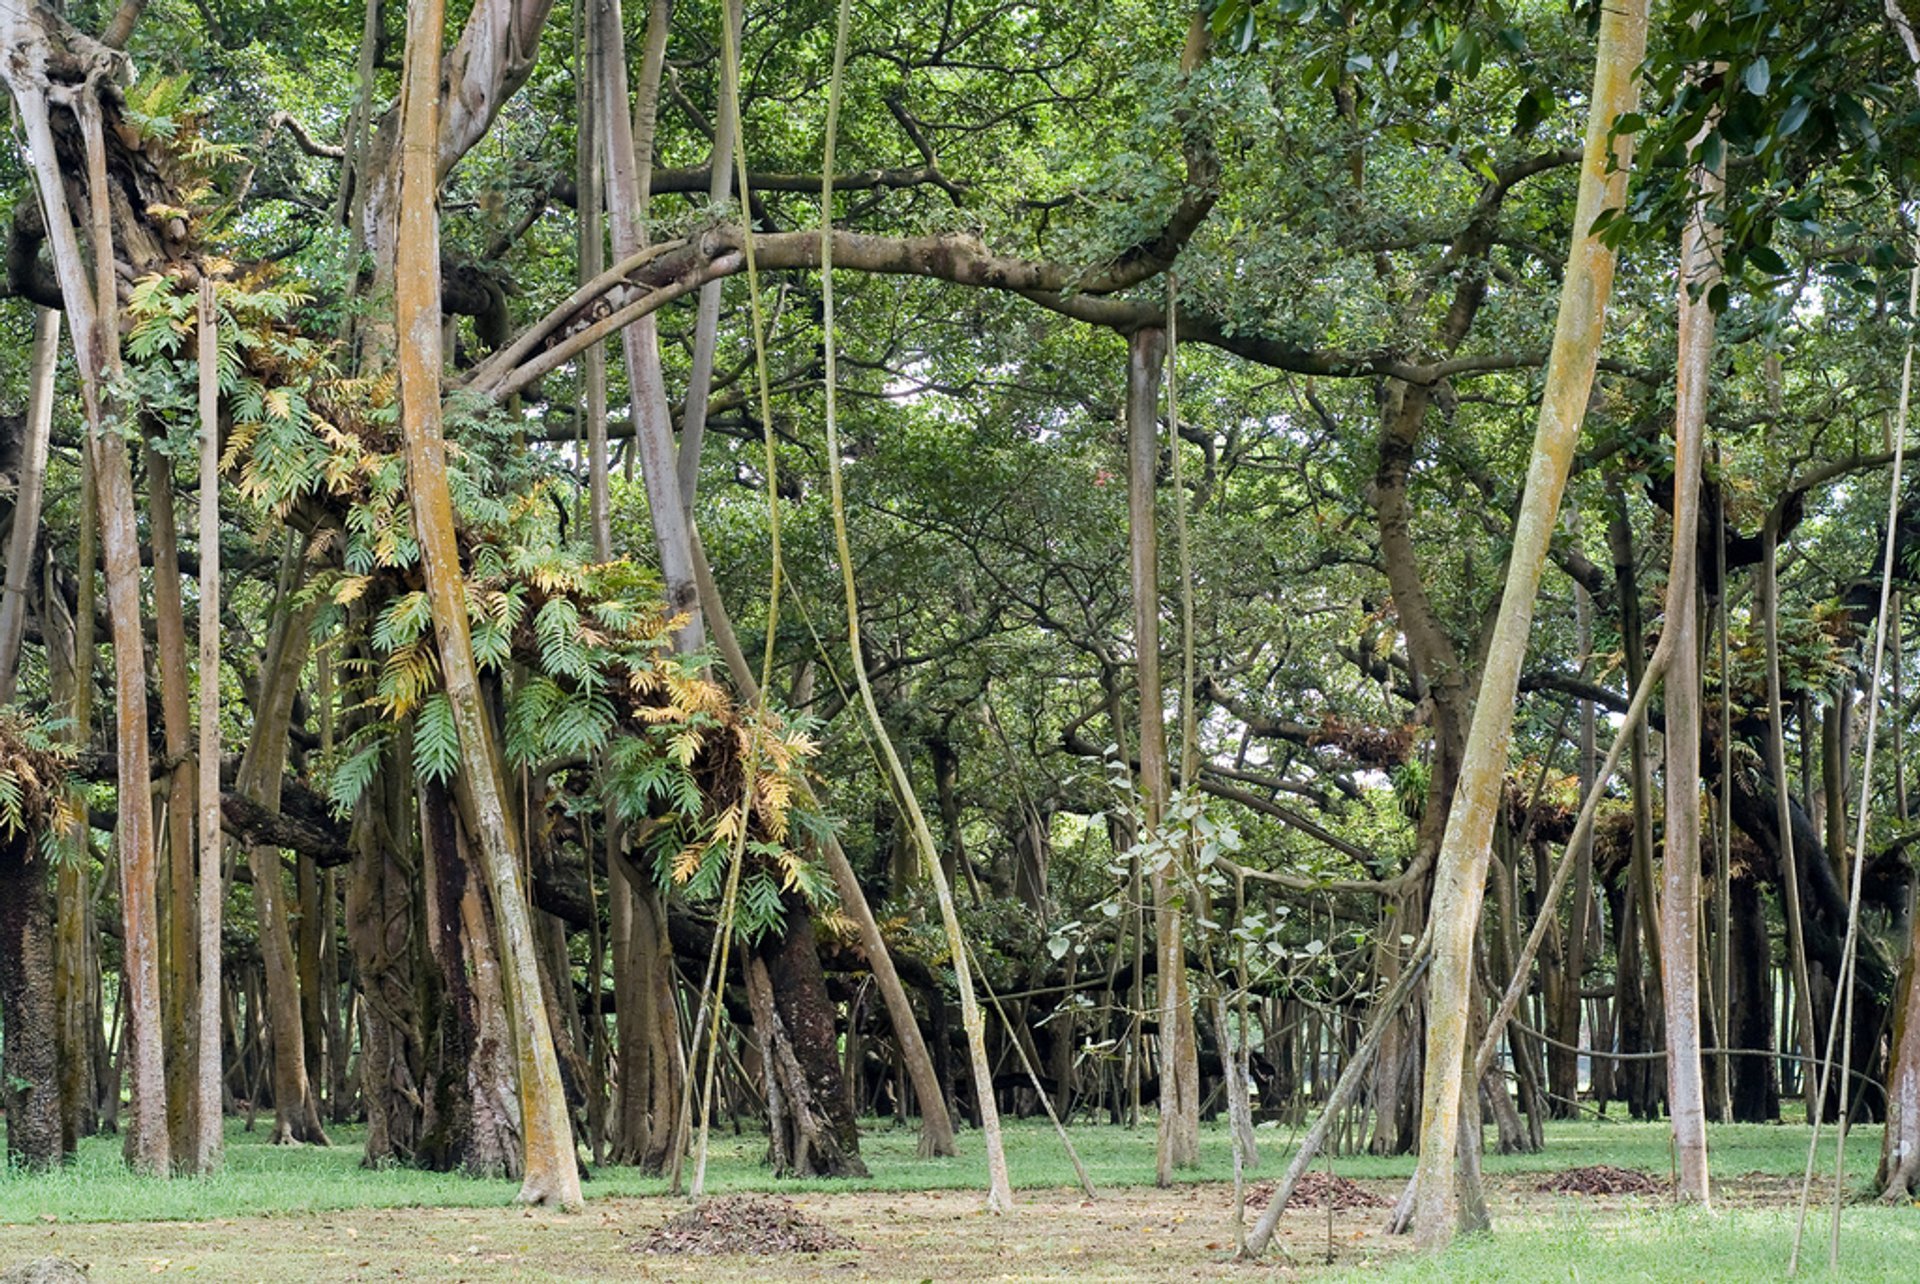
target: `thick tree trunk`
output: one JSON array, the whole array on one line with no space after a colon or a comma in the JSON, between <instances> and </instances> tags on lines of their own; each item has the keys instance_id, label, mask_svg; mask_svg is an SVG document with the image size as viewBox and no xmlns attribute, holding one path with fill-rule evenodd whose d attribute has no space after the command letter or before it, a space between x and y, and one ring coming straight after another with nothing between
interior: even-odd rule
<instances>
[{"instance_id":1,"label":"thick tree trunk","mask_svg":"<svg viewBox=\"0 0 1920 1284\"><path fill-rule=\"evenodd\" d=\"M543 1014L528 907L504 805L494 734L475 670L441 426L440 381L442 360L436 148L440 136L441 49L445 16L443 0L430 0L409 10L403 82L397 234L394 281L401 414L415 522L446 692L461 745L463 810L470 811L499 936L502 991L519 1091L524 1143L522 1201L577 1209L581 1204L579 1173L553 1039Z\"/></svg>"},{"instance_id":2,"label":"thick tree trunk","mask_svg":"<svg viewBox=\"0 0 1920 1284\"><path fill-rule=\"evenodd\" d=\"M0 840L0 1039L0 1101L6 1116L5 1161L32 1169L50 1168L63 1153L53 976L54 927L46 863L33 836L18 831Z\"/></svg>"},{"instance_id":3,"label":"thick tree trunk","mask_svg":"<svg viewBox=\"0 0 1920 1284\"><path fill-rule=\"evenodd\" d=\"M1730 889L1730 937L1729 1030L1722 1040L1723 1046L1739 1049L1769 1049L1774 1047L1774 993L1770 935L1765 904L1757 880L1748 875L1733 880ZM1730 1057L1730 1108L1735 1122L1777 1122L1780 1117L1779 1083L1774 1058L1758 1056Z\"/></svg>"},{"instance_id":4,"label":"thick tree trunk","mask_svg":"<svg viewBox=\"0 0 1920 1284\"><path fill-rule=\"evenodd\" d=\"M1887 1112L1879 1171L1876 1179L1883 1201L1902 1204L1920 1194L1920 913L1911 914L1908 949L1894 1001Z\"/></svg>"},{"instance_id":5,"label":"thick tree trunk","mask_svg":"<svg viewBox=\"0 0 1920 1284\"><path fill-rule=\"evenodd\" d=\"M857 1125L849 1105L839 1056L835 1009L827 995L810 913L804 899L791 891L782 896L786 924L779 936L761 939L748 960L748 995L761 1051L770 1115L771 1148L776 1175L839 1177L868 1175L860 1156Z\"/></svg>"},{"instance_id":6,"label":"thick tree trunk","mask_svg":"<svg viewBox=\"0 0 1920 1284\"><path fill-rule=\"evenodd\" d=\"M430 966L414 956L432 934L424 925L427 910L417 905L413 886L415 798L410 787L404 735L393 751L394 757L358 804L354 827L352 876L347 880L346 921L365 1010L359 1080L368 1123L363 1162L369 1166L418 1162L424 1124L423 1099L432 1091L426 1075L416 974Z\"/></svg>"},{"instance_id":7,"label":"thick tree trunk","mask_svg":"<svg viewBox=\"0 0 1920 1284\"><path fill-rule=\"evenodd\" d=\"M614 1099L612 1112L610 1162L626 1165L640 1165L651 1144L651 1125L646 1023L655 1016L640 984L640 963L636 955L634 932L636 891L628 875L629 865L611 838L608 844L609 947L615 1000Z\"/></svg>"},{"instance_id":8,"label":"thick tree trunk","mask_svg":"<svg viewBox=\"0 0 1920 1284\"><path fill-rule=\"evenodd\" d=\"M640 1002L650 1015L642 1029L647 1068L644 1080L651 1138L637 1161L645 1172L665 1172L672 1158L672 1148L691 1120L682 1121L681 1108L688 1069L678 1014L673 949L668 929L666 899L656 886L635 884L633 946Z\"/></svg>"},{"instance_id":9,"label":"thick tree trunk","mask_svg":"<svg viewBox=\"0 0 1920 1284\"><path fill-rule=\"evenodd\" d=\"M137 272L157 264L167 243L145 226L146 210L110 200L102 87L124 78L126 67L120 56L69 27L50 9L0 9L0 73L13 93L17 122L26 146L75 353L88 429L88 449L96 480L109 613L114 635L123 978L132 1084L132 1116L126 1136L127 1161L142 1171L164 1176L172 1166L166 1126L155 862L146 699L145 643L141 618L138 520L125 441L108 429L110 385L118 369L116 250ZM57 98L78 122L83 155L63 154L55 139L50 111ZM92 280L82 257L69 192L69 178L85 204L94 256ZM152 175L150 163L133 173L134 183Z\"/></svg>"},{"instance_id":10,"label":"thick tree trunk","mask_svg":"<svg viewBox=\"0 0 1920 1284\"><path fill-rule=\"evenodd\" d=\"M462 905L468 891L467 863L460 854L455 804L446 787L423 782L419 789L419 816L428 960L422 998L427 1046L421 1134L415 1162L427 1169L444 1172L464 1168L485 1173L486 1164L472 1165L475 1105L471 1079L476 1063L477 1029L474 997L464 940ZM496 1158L494 1172L502 1171Z\"/></svg>"},{"instance_id":11,"label":"thick tree trunk","mask_svg":"<svg viewBox=\"0 0 1920 1284\"><path fill-rule=\"evenodd\" d=\"M1508 576L1468 735L1460 780L1437 862L1433 908L1434 948L1428 992L1428 1030L1420 1157L1416 1175L1416 1235L1423 1248L1437 1248L1451 1241L1460 1209L1453 1168L1460 1114L1474 940L1511 733L1514 701L1541 572L1595 372L1615 262L1614 253L1591 233L1596 218L1623 200L1632 142L1614 137L1613 122L1638 102L1638 68L1646 45L1646 0L1626 0L1603 11L1574 232L1525 494L1516 527Z\"/></svg>"},{"instance_id":12,"label":"thick tree trunk","mask_svg":"<svg viewBox=\"0 0 1920 1284\"><path fill-rule=\"evenodd\" d=\"M56 1020L56 1059L60 1105L62 1154L74 1155L80 1139L94 1134L98 1129L97 1092L93 1046L100 1023L91 968L92 908L84 873L72 863L62 865L56 877L56 937L54 985Z\"/></svg>"},{"instance_id":13,"label":"thick tree trunk","mask_svg":"<svg viewBox=\"0 0 1920 1284\"><path fill-rule=\"evenodd\" d=\"M524 1033L512 1028L507 998L508 980L497 945L497 926L482 900L479 872L463 854L469 870L458 904L465 966L471 978L475 1040L466 1079L471 1097L471 1133L462 1169L476 1176L529 1177L524 1156L531 1153L522 1097L516 1095L515 1042ZM577 1184L579 1175L568 1129L564 1157L573 1163L567 1174ZM541 1010L530 1003L521 1009L529 1020L540 1020ZM564 1096L559 1102L561 1121L566 1121ZM556 1054L555 1090L563 1092L559 1085ZM531 994L538 997L537 979Z\"/></svg>"}]
</instances>

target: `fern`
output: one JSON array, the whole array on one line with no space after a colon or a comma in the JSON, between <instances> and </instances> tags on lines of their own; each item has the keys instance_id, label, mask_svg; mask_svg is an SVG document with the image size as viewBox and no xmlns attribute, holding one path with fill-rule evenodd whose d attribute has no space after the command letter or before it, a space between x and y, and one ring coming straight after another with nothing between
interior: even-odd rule
<instances>
[{"instance_id":1,"label":"fern","mask_svg":"<svg viewBox=\"0 0 1920 1284\"><path fill-rule=\"evenodd\" d=\"M352 811L380 768L389 742L390 732L384 724L373 724L356 734L359 745L333 765L325 777L325 793L331 809L337 818L344 818Z\"/></svg>"},{"instance_id":2,"label":"fern","mask_svg":"<svg viewBox=\"0 0 1920 1284\"><path fill-rule=\"evenodd\" d=\"M579 678L589 671L591 661L587 647L582 643L579 634L580 619L578 609L571 600L563 597L552 597L541 607L534 620L534 630L540 646L542 666L549 672Z\"/></svg>"},{"instance_id":3,"label":"fern","mask_svg":"<svg viewBox=\"0 0 1920 1284\"><path fill-rule=\"evenodd\" d=\"M459 739L450 702L445 693L436 693L422 704L415 721L413 741L413 757L415 769L420 778L430 783L443 784L451 780L459 768L461 759Z\"/></svg>"}]
</instances>

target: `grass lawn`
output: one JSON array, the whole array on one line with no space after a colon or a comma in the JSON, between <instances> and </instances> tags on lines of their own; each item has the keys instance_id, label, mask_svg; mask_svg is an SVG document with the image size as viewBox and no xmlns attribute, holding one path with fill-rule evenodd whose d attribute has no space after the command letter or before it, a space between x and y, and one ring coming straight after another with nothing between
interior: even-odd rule
<instances>
[{"instance_id":1,"label":"grass lawn","mask_svg":"<svg viewBox=\"0 0 1920 1284\"><path fill-rule=\"evenodd\" d=\"M1601 1162L1666 1176L1670 1162L1664 1124L1583 1122L1552 1125L1543 1154L1487 1157L1495 1233L1465 1239L1438 1260L1413 1257L1405 1240L1383 1237L1379 1210L1289 1211L1276 1253L1257 1267L1232 1262L1231 1153L1224 1127L1204 1130L1201 1166L1171 1191L1152 1189L1153 1132L1082 1124L1071 1133L1101 1195L1086 1202L1049 1126L1009 1124L1010 1163L1021 1206L1012 1217L992 1219L980 1211L985 1166L977 1134L963 1134L959 1159L918 1160L913 1131L875 1123L862 1138L872 1179L847 1182L775 1182L761 1165L761 1138L716 1134L708 1189L781 1193L864 1248L812 1258L685 1258L635 1254L645 1234L681 1208L659 1180L621 1169L598 1170L586 1187L588 1212L574 1218L513 1208L514 1184L403 1170L360 1170L358 1132L337 1129L333 1148L270 1147L233 1124L225 1169L215 1178L152 1182L129 1175L120 1164L118 1138L89 1140L75 1164L46 1175L0 1172L0 1267L39 1253L64 1252L88 1263L98 1281L184 1273L200 1279L696 1280L993 1279L1267 1279L1718 1281L1783 1279L1808 1131L1802 1126L1723 1126L1710 1133L1718 1203L1708 1215L1656 1198L1592 1198L1540 1194L1541 1173ZM1920 1281L1920 1208L1850 1202L1844 1220L1840 1279ZM1390 1200L1413 1169L1411 1157L1336 1157L1331 1170ZM1877 1160L1878 1130L1859 1129L1849 1143L1850 1188L1861 1195ZM1826 1210L1820 1203L1810 1219L1803 1277L1826 1278ZM1276 1177L1292 1150L1289 1133L1264 1128L1262 1176Z\"/></svg>"}]
</instances>

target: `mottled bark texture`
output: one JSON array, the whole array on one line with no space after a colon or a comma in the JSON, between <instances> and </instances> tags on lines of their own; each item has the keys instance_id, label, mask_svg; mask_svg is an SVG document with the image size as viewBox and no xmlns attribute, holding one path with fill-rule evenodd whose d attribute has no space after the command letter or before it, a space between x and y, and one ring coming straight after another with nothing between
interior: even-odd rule
<instances>
[{"instance_id":1,"label":"mottled bark texture","mask_svg":"<svg viewBox=\"0 0 1920 1284\"><path fill-rule=\"evenodd\" d=\"M1590 233L1602 210L1619 205L1624 196L1632 139L1613 137L1613 123L1638 102L1638 71L1646 41L1646 0L1625 0L1602 11L1596 69L1571 247L1523 502L1516 523L1512 559L1462 760L1461 776L1438 857L1433 907L1434 948L1428 992L1428 1023L1420 1157L1416 1172L1415 1233L1423 1248L1440 1248L1452 1239L1459 1211L1454 1168L1469 1017L1473 951L1511 734L1513 708L1540 578L1595 372L1615 262L1614 252Z\"/></svg>"},{"instance_id":2,"label":"mottled bark texture","mask_svg":"<svg viewBox=\"0 0 1920 1284\"><path fill-rule=\"evenodd\" d=\"M49 870L37 844L27 833L17 832L0 841L0 1053L0 1102L6 1113L6 1158L9 1163L37 1169L53 1165L63 1152L53 987L54 909L49 890Z\"/></svg>"},{"instance_id":3,"label":"mottled bark texture","mask_svg":"<svg viewBox=\"0 0 1920 1284\"><path fill-rule=\"evenodd\" d=\"M867 1170L860 1157L858 1129L849 1104L838 1051L836 1009L827 994L809 909L803 897L791 892L784 894L785 924L777 936L770 934L757 943L748 960L748 994L766 1082L770 1116L770 1154L776 1174L795 1176L867 1176Z\"/></svg>"},{"instance_id":4,"label":"mottled bark texture","mask_svg":"<svg viewBox=\"0 0 1920 1284\"><path fill-rule=\"evenodd\" d=\"M499 981L507 1029L498 1033L511 1044L523 1140L521 1201L573 1209L581 1205L580 1176L553 1038L543 1012L528 906L503 793L491 715L481 690L474 658L446 462L440 403L443 348L440 308L437 140L441 140L441 52L445 14L442 0L429 0L409 11L404 64L394 289L401 418L425 590L430 602L443 682L462 752L461 810L472 817L471 828L498 938ZM456 95L448 99L448 120L462 119L469 107ZM463 901L463 916L475 944L486 938ZM474 12L512 15L512 6L488 1Z\"/></svg>"}]
</instances>

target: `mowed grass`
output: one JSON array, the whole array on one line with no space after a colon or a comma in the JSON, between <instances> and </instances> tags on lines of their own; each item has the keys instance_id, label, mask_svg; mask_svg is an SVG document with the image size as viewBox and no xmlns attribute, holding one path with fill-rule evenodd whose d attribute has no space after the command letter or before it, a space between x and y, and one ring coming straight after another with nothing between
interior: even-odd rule
<instances>
[{"instance_id":1,"label":"mowed grass","mask_svg":"<svg viewBox=\"0 0 1920 1284\"><path fill-rule=\"evenodd\" d=\"M1463 1237L1436 1259L1401 1254L1393 1260L1331 1269L1324 1278L1402 1284L1443 1280L1455 1284L1519 1281L1673 1282L1677 1284L1786 1280L1796 1219L1792 1208L1721 1208L1711 1212L1668 1206L1606 1212L1568 1206L1544 1214L1528 1209L1496 1220L1493 1233ZM1843 1211L1838 1271L1828 1269L1829 1208L1816 1201L1808 1216L1797 1278L1814 1281L1843 1280L1855 1284L1908 1284L1920 1278L1920 1209L1856 1205Z\"/></svg>"},{"instance_id":2,"label":"mowed grass","mask_svg":"<svg viewBox=\"0 0 1920 1284\"><path fill-rule=\"evenodd\" d=\"M40 1175L0 1169L0 1222L177 1220L374 1208L503 1206L511 1203L517 1184L399 1168L361 1167L362 1132L354 1127L334 1127L332 1147L267 1145L263 1131L247 1132L236 1119L228 1125L226 1163L216 1176L162 1181L133 1176L122 1163L120 1137L88 1138L74 1163ZM962 1131L957 1158L919 1159L916 1129L867 1120L861 1152L873 1176L856 1180L778 1180L764 1165L765 1138L755 1130L716 1129L711 1139L707 1186L710 1191L888 1191L985 1189L985 1150L978 1132ZM1548 1171L1603 1162L1665 1175L1671 1167L1667 1128L1661 1123L1582 1121L1551 1124L1542 1153L1485 1156L1489 1175ZM1803 1125L1724 1125L1710 1130L1711 1160L1718 1176L1754 1173L1798 1177L1805 1163L1808 1131ZM1088 1123L1071 1126L1069 1135L1096 1187L1152 1184L1154 1173L1154 1132L1150 1118L1136 1129ZM1073 1187L1075 1175L1055 1132L1045 1121L1009 1120L1006 1127L1010 1169L1016 1189ZM586 1197L664 1195L669 1183L628 1168L601 1167L584 1186ZM1231 1181L1231 1141L1223 1123L1203 1126L1200 1167L1180 1173L1182 1183ZM1413 1156L1346 1155L1319 1159L1316 1165L1356 1179L1405 1178L1413 1172ZM1879 1153L1879 1129L1855 1128L1847 1146L1853 1186L1869 1180ZM1293 1130L1268 1126L1258 1130L1265 1176L1284 1170L1298 1135ZM1819 1169L1831 1172L1834 1134L1825 1129Z\"/></svg>"},{"instance_id":3,"label":"mowed grass","mask_svg":"<svg viewBox=\"0 0 1920 1284\"><path fill-rule=\"evenodd\" d=\"M603 1279L607 1264L631 1264L631 1235L675 1211L663 1180L620 1169L598 1169L586 1187L586 1218L527 1217L510 1206L516 1184L397 1169L361 1169L359 1132L340 1128L334 1147L272 1147L232 1124L225 1168L212 1179L137 1179L122 1166L117 1137L89 1140L76 1163L48 1174L0 1173L1 1268L28 1250L79 1252L104 1280L141 1277L162 1260L206 1278L271 1278L276 1254L301 1278ZM763 1138L717 1131L708 1170L709 1190L788 1193L871 1249L843 1260L708 1259L694 1272L656 1260L660 1278L713 1280L895 1279L903 1255L949 1254L926 1263L932 1279L1248 1279L1248 1267L1231 1263L1231 1143L1222 1125L1204 1128L1201 1165L1175 1191L1153 1192L1154 1130L1080 1124L1070 1134L1104 1199L1085 1204L1054 1132L1042 1121L1009 1122L1010 1169L1026 1200L1011 1220L980 1215L985 1163L979 1134L963 1133L957 1159L917 1159L915 1130L870 1121L861 1147L873 1177L858 1181L775 1181L762 1164ZM1793 1195L1807 1155L1805 1126L1715 1126L1710 1136L1720 1201L1712 1214L1677 1207L1665 1199L1591 1199L1541 1194L1536 1188L1547 1172L1602 1162L1664 1175L1670 1164L1665 1124L1586 1121L1550 1125L1542 1154L1486 1157L1496 1231L1463 1239L1438 1259L1414 1256L1407 1241L1380 1236L1381 1212L1342 1212L1329 1263L1323 1213L1289 1212L1273 1266L1288 1278L1412 1281L1703 1281L1783 1279L1793 1231ZM1826 1273L1826 1195L1831 1191L1831 1130L1825 1135L1803 1262L1803 1278L1920 1281L1920 1209L1861 1202L1879 1154L1877 1128L1852 1133L1840 1275ZM1389 1198L1412 1169L1412 1157L1337 1156L1317 1162ZM1262 1128L1262 1178L1276 1177L1292 1155L1292 1131ZM523 1244L492 1259L474 1250Z\"/></svg>"}]
</instances>

